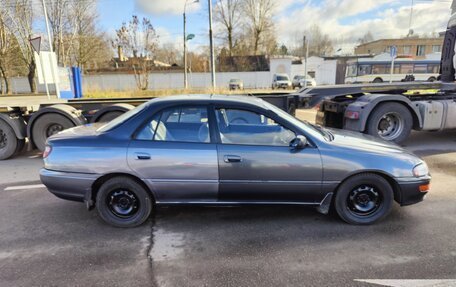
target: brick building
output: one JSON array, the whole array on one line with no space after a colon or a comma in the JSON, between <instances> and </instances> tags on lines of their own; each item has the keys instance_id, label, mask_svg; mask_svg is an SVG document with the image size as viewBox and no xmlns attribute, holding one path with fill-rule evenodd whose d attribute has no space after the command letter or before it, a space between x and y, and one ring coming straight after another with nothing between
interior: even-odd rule
<instances>
[{"instance_id":1,"label":"brick building","mask_svg":"<svg viewBox=\"0 0 456 287\"><path fill-rule=\"evenodd\" d=\"M413 57L417 59L421 59L425 58L425 55L435 53L441 52L444 38L445 37L441 36L436 38L413 38L391 39L383 39L374 41L360 45L355 48L355 55L360 55L373 56L378 55L384 53L389 53L391 47L396 46L398 50L398 56L409 56Z\"/></svg>"}]
</instances>

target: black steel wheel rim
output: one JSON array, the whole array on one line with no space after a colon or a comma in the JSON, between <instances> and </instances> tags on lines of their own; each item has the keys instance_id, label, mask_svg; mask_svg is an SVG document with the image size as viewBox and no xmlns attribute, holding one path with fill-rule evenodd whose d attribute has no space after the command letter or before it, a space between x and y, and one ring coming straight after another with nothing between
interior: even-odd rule
<instances>
[{"instance_id":1,"label":"black steel wheel rim","mask_svg":"<svg viewBox=\"0 0 456 287\"><path fill-rule=\"evenodd\" d=\"M2 149L6 147L7 145L7 137L3 130L1 128L0 130L0 149Z\"/></svg>"},{"instance_id":2,"label":"black steel wheel rim","mask_svg":"<svg viewBox=\"0 0 456 287\"><path fill-rule=\"evenodd\" d=\"M134 192L128 190L122 189L118 189L120 190L115 190L109 193L106 199L107 201L107 205L112 213L116 216L120 218L129 218L133 216L138 212L139 208L139 202L138 198Z\"/></svg>"},{"instance_id":3,"label":"black steel wheel rim","mask_svg":"<svg viewBox=\"0 0 456 287\"><path fill-rule=\"evenodd\" d=\"M58 124L50 124L46 130L46 138L47 138L64 130L64 127L62 125Z\"/></svg>"},{"instance_id":4,"label":"black steel wheel rim","mask_svg":"<svg viewBox=\"0 0 456 287\"><path fill-rule=\"evenodd\" d=\"M371 215L377 211L381 206L383 202L383 199L380 192L378 191L376 187L369 185L361 185L352 190L349 194L347 201L347 206L349 211L353 214L357 216L367 216Z\"/></svg>"}]
</instances>

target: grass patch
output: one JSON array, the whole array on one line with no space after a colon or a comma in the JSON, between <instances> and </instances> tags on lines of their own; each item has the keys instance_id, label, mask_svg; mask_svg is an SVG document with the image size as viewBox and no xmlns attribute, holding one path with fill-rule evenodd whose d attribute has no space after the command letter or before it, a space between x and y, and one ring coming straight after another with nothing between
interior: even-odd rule
<instances>
[{"instance_id":1,"label":"grass patch","mask_svg":"<svg viewBox=\"0 0 456 287\"><path fill-rule=\"evenodd\" d=\"M227 89L217 89L214 91L211 89L191 89L187 90L179 89L168 89L164 90L144 90L146 91L138 90L114 91L91 90L84 92L84 98L128 98L159 97L163 97L175 95L194 94L225 94L230 95L254 93L272 93L275 91L268 89L261 90L257 89L251 89L231 91ZM287 91L292 93L292 90Z\"/></svg>"}]
</instances>

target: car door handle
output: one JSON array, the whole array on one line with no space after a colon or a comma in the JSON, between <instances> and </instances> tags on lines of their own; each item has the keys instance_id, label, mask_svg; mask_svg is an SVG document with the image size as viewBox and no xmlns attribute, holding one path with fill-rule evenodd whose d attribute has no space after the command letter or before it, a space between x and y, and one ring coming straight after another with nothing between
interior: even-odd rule
<instances>
[{"instance_id":1,"label":"car door handle","mask_svg":"<svg viewBox=\"0 0 456 287\"><path fill-rule=\"evenodd\" d=\"M150 154L144 153L136 153L136 158L139 160L150 160L151 158Z\"/></svg>"},{"instance_id":2,"label":"car door handle","mask_svg":"<svg viewBox=\"0 0 456 287\"><path fill-rule=\"evenodd\" d=\"M240 156L232 155L225 155L224 158L224 162L227 163L237 163L242 162L242 158Z\"/></svg>"}]
</instances>

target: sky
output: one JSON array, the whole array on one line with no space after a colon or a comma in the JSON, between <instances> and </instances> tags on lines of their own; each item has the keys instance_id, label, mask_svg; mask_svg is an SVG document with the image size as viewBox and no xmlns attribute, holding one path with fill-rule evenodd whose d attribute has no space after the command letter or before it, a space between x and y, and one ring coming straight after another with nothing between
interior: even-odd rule
<instances>
[{"instance_id":1,"label":"sky","mask_svg":"<svg viewBox=\"0 0 456 287\"><path fill-rule=\"evenodd\" d=\"M408 33L412 0L283 0L277 2L274 20L279 43L291 46L297 43L298 39L302 38L303 31L314 25L318 25L322 31L339 42L354 43L365 34L370 31L376 39L383 38L392 38L404 36ZM183 22L182 17L185 0L99 0L100 25L109 35L114 35L116 29L120 27L122 23L128 21L132 15L144 16L150 18L159 35L161 44L172 43L178 47L182 45ZM411 26L415 33L420 35L444 31L450 15L451 0L414 0L412 22ZM208 1L200 0L200 3L192 3L193 0L188 0L187 12L188 32L196 35L195 39L190 42L190 49L208 45ZM217 0L213 0L214 6Z\"/></svg>"}]
</instances>

